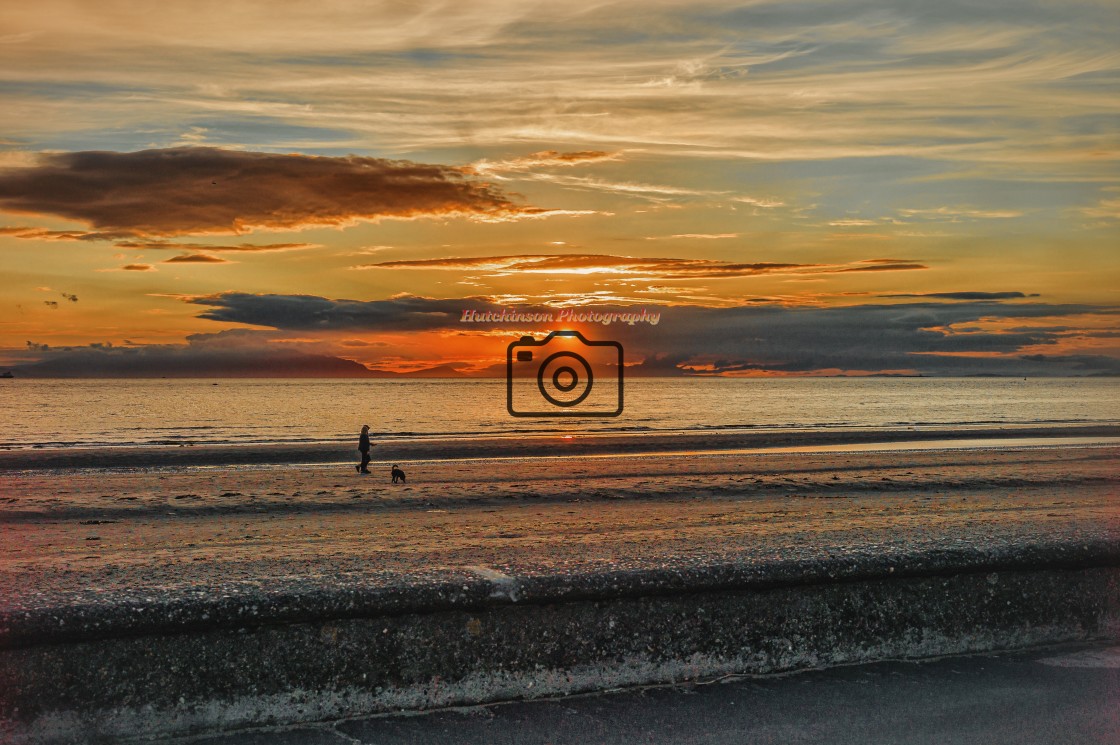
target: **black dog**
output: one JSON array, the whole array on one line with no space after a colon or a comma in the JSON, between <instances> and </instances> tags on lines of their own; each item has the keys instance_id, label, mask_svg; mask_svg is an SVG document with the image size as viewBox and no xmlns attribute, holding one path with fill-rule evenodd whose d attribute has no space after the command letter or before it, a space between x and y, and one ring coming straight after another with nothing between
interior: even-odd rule
<instances>
[{"instance_id":1,"label":"black dog","mask_svg":"<svg viewBox=\"0 0 1120 745\"><path fill-rule=\"evenodd\" d=\"M392 478L392 483L398 483L398 481L402 483L406 483L406 476L404 471L400 469L397 465L393 465L391 470Z\"/></svg>"}]
</instances>

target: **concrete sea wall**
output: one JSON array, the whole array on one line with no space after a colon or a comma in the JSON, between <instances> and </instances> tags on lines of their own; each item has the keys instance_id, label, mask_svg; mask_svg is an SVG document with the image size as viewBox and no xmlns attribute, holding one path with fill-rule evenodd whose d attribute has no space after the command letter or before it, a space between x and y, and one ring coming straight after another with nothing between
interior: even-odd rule
<instances>
[{"instance_id":1,"label":"concrete sea wall","mask_svg":"<svg viewBox=\"0 0 1120 745\"><path fill-rule=\"evenodd\" d=\"M300 597L261 597L133 607L62 608L0 621L0 743L94 742L228 730L239 727L314 721L405 709L417 709L699 679L734 673L767 673L891 658L917 658L1120 636L1120 543L1099 544L1034 546L997 555L960 552L917 554L891 564L842 560L745 568L723 565L682 572L647 572L555 577L519 577L490 572L420 587L400 587L372 596L334 594L329 587Z\"/></svg>"}]
</instances>

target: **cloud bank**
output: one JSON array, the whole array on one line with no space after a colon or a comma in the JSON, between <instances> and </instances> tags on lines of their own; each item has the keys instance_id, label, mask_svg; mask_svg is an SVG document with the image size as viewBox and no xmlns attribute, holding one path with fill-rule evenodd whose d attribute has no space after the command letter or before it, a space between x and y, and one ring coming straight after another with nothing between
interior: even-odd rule
<instances>
[{"instance_id":1,"label":"cloud bank","mask_svg":"<svg viewBox=\"0 0 1120 745\"><path fill-rule=\"evenodd\" d=\"M1115 307L978 300L816 308L768 306L709 307L644 305L648 312L661 314L658 325L583 325L588 338L622 341L632 376L894 374L941 376L1001 375L1012 376L1120 375L1120 350L1116 346L1115 319L1120 313ZM185 345L54 347L30 343L22 356L33 363L17 369L21 375L49 377L365 376L381 374L347 358L400 360L392 339L398 333L421 334L437 365L443 340L466 334L482 367L471 374L502 375L505 366L487 367L489 359L501 359L507 342L525 332L542 335L554 327L500 324L489 327L459 322L464 309L499 312L506 307L485 297L439 299L405 295L382 300L362 301L309 296L227 293L205 297L186 297L183 301L204 308L199 318L259 327L193 335ZM518 313L556 313L557 307L516 305ZM627 312L637 306L603 306L593 310ZM471 367L457 359L454 368Z\"/></svg>"},{"instance_id":2,"label":"cloud bank","mask_svg":"<svg viewBox=\"0 0 1120 745\"><path fill-rule=\"evenodd\" d=\"M41 155L36 165L0 169L0 210L14 213L61 217L90 225L90 233L14 228L9 234L25 237L91 238L91 234L119 236L169 236L187 234L240 234L256 228L288 230L320 226L339 226L378 219L459 216L498 219L541 216L549 211L517 204L498 189L453 167L355 156L332 157L240 151L208 147L181 147L130 152L89 151Z\"/></svg>"},{"instance_id":3,"label":"cloud bank","mask_svg":"<svg viewBox=\"0 0 1120 745\"><path fill-rule=\"evenodd\" d=\"M284 330L312 331L361 330L421 331L451 327L458 319L464 306L462 298L442 300L406 295L385 300L363 301L341 299L337 300L307 295L261 295L246 293L226 293L215 296L190 298L187 302L210 307L198 317L216 321L241 323Z\"/></svg>"},{"instance_id":4,"label":"cloud bank","mask_svg":"<svg viewBox=\"0 0 1120 745\"><path fill-rule=\"evenodd\" d=\"M1072 339L1104 339L1113 332L1071 327L1057 319L1087 313L1110 324L1120 311L1104 306L964 300L818 308L793 308L755 305L724 308L693 306L643 306L662 315L658 326L612 326L599 332L623 342L629 354L645 360L633 372L659 375L772 373L785 374L867 371L898 371L928 375L1120 375L1120 358L1098 353L1073 354L1061 347ZM199 317L217 321L243 323L290 332L475 332L459 322L463 309L500 312L505 307L486 298L439 299L410 296L371 301L337 300L314 296L226 294L187 300L208 307ZM518 312L532 313L557 311L545 306L517 305ZM1009 328L986 328L982 325L1013 320L1018 324Z\"/></svg>"}]
</instances>

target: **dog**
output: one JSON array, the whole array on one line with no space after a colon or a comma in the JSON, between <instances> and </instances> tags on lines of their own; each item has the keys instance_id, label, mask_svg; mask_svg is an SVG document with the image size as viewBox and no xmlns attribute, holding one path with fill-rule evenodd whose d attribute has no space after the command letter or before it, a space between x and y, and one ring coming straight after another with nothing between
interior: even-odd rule
<instances>
[{"instance_id":1,"label":"dog","mask_svg":"<svg viewBox=\"0 0 1120 745\"><path fill-rule=\"evenodd\" d=\"M406 483L406 475L404 471L400 469L397 465L393 465L391 470L392 478L392 483Z\"/></svg>"}]
</instances>

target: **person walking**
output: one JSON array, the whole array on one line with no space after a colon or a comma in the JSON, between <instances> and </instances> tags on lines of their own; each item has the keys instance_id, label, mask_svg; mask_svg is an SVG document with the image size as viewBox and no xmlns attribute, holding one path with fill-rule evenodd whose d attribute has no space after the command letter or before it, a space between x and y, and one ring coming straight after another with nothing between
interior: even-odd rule
<instances>
[{"instance_id":1,"label":"person walking","mask_svg":"<svg viewBox=\"0 0 1120 745\"><path fill-rule=\"evenodd\" d=\"M370 473L368 469L368 465L370 461L370 449L371 445L369 435L369 424L362 427L359 439L358 449L362 457L361 464L356 466L357 473L366 474Z\"/></svg>"}]
</instances>

